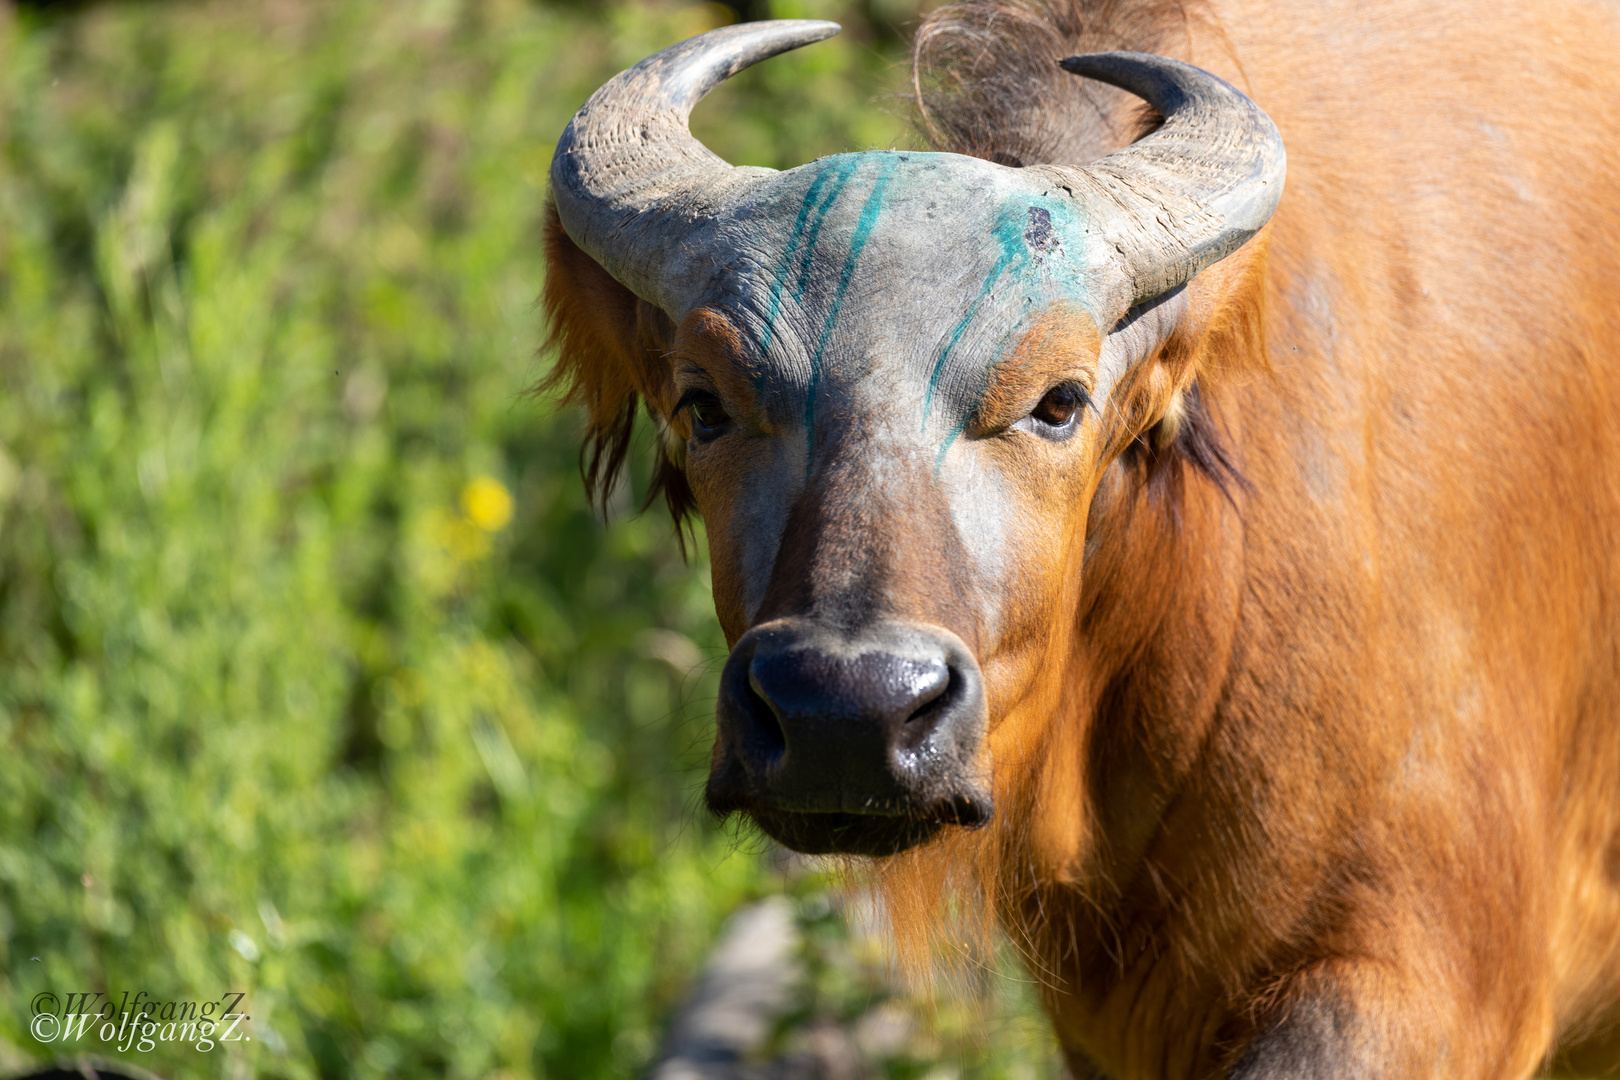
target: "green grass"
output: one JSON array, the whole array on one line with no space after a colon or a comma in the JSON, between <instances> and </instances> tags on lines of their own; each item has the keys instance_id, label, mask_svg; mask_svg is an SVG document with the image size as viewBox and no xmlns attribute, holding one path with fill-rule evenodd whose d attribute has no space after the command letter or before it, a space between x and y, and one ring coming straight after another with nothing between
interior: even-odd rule
<instances>
[{"instance_id":1,"label":"green grass","mask_svg":"<svg viewBox=\"0 0 1620 1080\"><path fill-rule=\"evenodd\" d=\"M699 809L714 671L723 654L701 550L684 564L662 515L631 516L643 478L617 494L607 527L585 505L576 473L578 421L524 395L542 373L540 226L553 139L588 93L623 65L721 19L717 5L528 3L523 0L241 0L103 4L49 16L0 5L0 748L0 1064L50 1055L28 1030L33 995L99 989L198 1002L245 991L254 1041L122 1055L171 1077L626 1077L644 1067L726 913L781 884L753 838L719 831ZM776 165L901 140L899 44L832 0L783 1L776 14L845 17L853 33L745 73L700 109L693 126L732 161ZM995 1051L967 1063L969 1075L1028 1075L1021 1050ZM837 1011L882 981L871 971L807 1007Z\"/></svg>"}]
</instances>

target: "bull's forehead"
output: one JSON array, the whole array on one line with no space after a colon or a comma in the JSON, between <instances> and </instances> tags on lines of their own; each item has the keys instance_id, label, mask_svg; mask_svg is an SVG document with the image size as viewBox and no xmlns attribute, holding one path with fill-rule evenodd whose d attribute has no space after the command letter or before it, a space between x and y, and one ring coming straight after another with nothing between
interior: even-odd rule
<instances>
[{"instance_id":1,"label":"bull's forehead","mask_svg":"<svg viewBox=\"0 0 1620 1080\"><path fill-rule=\"evenodd\" d=\"M957 426L982 392L989 367L1044 313L1059 303L1097 317L1090 289L1109 254L1095 224L1065 189L1035 174L953 154L870 152L833 156L763 179L687 247L687 265L704 284L694 296L697 304L724 310L762 361L756 382L769 400L810 405L829 394L877 399L930 425Z\"/></svg>"}]
</instances>

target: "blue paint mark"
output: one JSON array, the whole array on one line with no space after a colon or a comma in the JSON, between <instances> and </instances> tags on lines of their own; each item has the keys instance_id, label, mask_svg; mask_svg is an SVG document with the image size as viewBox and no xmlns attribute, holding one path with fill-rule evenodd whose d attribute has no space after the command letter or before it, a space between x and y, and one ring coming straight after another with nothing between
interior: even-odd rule
<instances>
[{"instance_id":1,"label":"blue paint mark","mask_svg":"<svg viewBox=\"0 0 1620 1080\"><path fill-rule=\"evenodd\" d=\"M1024 215L1004 212L994 229L994 235L1000 245L1001 253L989 273L980 291L951 332L931 374L925 394L922 423L925 428L931 413L932 402L949 360L982 304L989 296L996 282L1010 269L1019 272L1027 269L1033 260L1020 228Z\"/></svg>"},{"instance_id":2,"label":"blue paint mark","mask_svg":"<svg viewBox=\"0 0 1620 1080\"><path fill-rule=\"evenodd\" d=\"M978 294L949 334L932 371L925 391L922 424L925 430L931 414L933 400L955 350L997 283L1006 274L1022 275L1039 265L1063 279L1073 289L1084 288L1075 267L1065 261L1049 262L1048 257L1063 248L1062 234L1075 225L1071 208L1060 202L1038 199L1033 203L1020 199L1004 209L992 231L1001 251ZM936 471L942 463L948 449L963 432L977 405L947 434L936 459ZM981 398L988 385L989 373L987 369L977 397Z\"/></svg>"},{"instance_id":3,"label":"blue paint mark","mask_svg":"<svg viewBox=\"0 0 1620 1080\"><path fill-rule=\"evenodd\" d=\"M811 362L811 372L806 401L805 423L807 443L807 470L814 443L814 407L824 353L832 332L838 320L844 297L859 259L880 215L884 192L899 163L897 156L886 155L858 218L848 253Z\"/></svg>"},{"instance_id":4,"label":"blue paint mark","mask_svg":"<svg viewBox=\"0 0 1620 1080\"><path fill-rule=\"evenodd\" d=\"M810 282L810 272L814 255L814 249L832 203L843 190L861 163L860 155L840 155L834 168L836 175L832 192L811 221L809 232L804 245L799 270L799 278L793 294L796 301L802 300Z\"/></svg>"},{"instance_id":5,"label":"blue paint mark","mask_svg":"<svg viewBox=\"0 0 1620 1080\"><path fill-rule=\"evenodd\" d=\"M794 299L802 298L815 244L827 213L860 163L857 155L841 155L819 165L815 178L804 196L788 243L784 249L772 278L763 334L760 343L761 357L768 351L774 338L775 325L780 313L782 293L786 286L792 264L802 245L803 250L799 284Z\"/></svg>"},{"instance_id":6,"label":"blue paint mark","mask_svg":"<svg viewBox=\"0 0 1620 1080\"><path fill-rule=\"evenodd\" d=\"M964 414L961 420L957 423L947 435L936 456L935 469L935 475L938 476L947 452L956 439L964 432L971 414Z\"/></svg>"}]
</instances>

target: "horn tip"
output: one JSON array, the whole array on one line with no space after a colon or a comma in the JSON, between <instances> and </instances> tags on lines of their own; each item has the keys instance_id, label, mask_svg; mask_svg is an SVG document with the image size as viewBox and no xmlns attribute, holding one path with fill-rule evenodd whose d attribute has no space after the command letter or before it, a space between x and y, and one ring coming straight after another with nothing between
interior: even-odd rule
<instances>
[{"instance_id":1,"label":"horn tip","mask_svg":"<svg viewBox=\"0 0 1620 1080\"><path fill-rule=\"evenodd\" d=\"M794 31L794 38L804 44L808 44L821 41L836 35L842 31L841 24L833 21L805 19L785 19L764 21L751 24L743 24L761 28L771 26Z\"/></svg>"},{"instance_id":2,"label":"horn tip","mask_svg":"<svg viewBox=\"0 0 1620 1080\"><path fill-rule=\"evenodd\" d=\"M1062 58L1057 61L1058 66L1070 73L1081 74L1099 66L1099 62L1105 62L1125 56L1133 59L1139 56L1153 54L1137 54L1115 50L1111 51L1078 54Z\"/></svg>"}]
</instances>

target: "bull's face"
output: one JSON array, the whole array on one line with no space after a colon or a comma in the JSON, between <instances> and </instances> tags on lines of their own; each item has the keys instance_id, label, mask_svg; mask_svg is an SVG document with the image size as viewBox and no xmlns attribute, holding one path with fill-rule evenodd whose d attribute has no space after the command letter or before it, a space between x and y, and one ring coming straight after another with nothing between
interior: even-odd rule
<instances>
[{"instance_id":1,"label":"bull's face","mask_svg":"<svg viewBox=\"0 0 1620 1080\"><path fill-rule=\"evenodd\" d=\"M1074 583L1088 481L1097 451L1096 409L1121 373L1103 370L1087 271L1106 261L1095 232L1062 191L1055 197L1005 183L1006 168L930 155L884 153L833 157L777 177L713 227L716 251L768 251L764 265L727 266L680 327L675 357L676 431L685 441L687 478L708 523L718 612L734 651L721 679L718 738L707 798L715 810L746 809L771 835L800 850L886 853L923 837L946 822L977 826L991 815L987 729L1029 682L1054 610Z\"/></svg>"},{"instance_id":2,"label":"bull's face","mask_svg":"<svg viewBox=\"0 0 1620 1080\"><path fill-rule=\"evenodd\" d=\"M733 650L722 675L708 803L718 812L743 810L784 844L805 852L895 853L948 825L977 826L990 819L996 755L1058 654L1077 603L1086 515L1099 466L1127 433L1116 400L1172 325L1183 282L1258 229L1281 191L1280 150L1268 121L1232 88L1186 66L1144 58L1099 71L1139 92L1160 91L1161 132L1112 158L1113 172L1046 167L1017 170L951 154L872 153L835 156L782 174L715 166L684 132L686 110L725 72L826 33L824 23L733 27L668 50L604 87L566 133L553 168L561 219L579 245L678 325L667 386L652 393L708 527L717 611ZM1152 139L1187 141L1198 105L1256 147L1193 194L1165 182L1163 156L1141 155ZM672 141L655 176L632 177L661 138ZM613 108L640 95L665 109L627 118Z\"/></svg>"}]
</instances>

